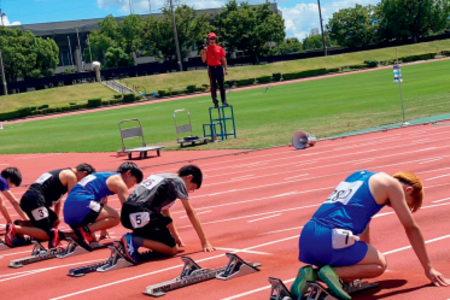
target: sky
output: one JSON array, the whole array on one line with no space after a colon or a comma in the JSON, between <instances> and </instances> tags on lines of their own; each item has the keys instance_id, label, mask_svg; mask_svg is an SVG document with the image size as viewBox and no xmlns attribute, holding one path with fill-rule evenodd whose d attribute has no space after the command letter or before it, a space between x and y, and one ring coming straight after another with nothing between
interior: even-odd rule
<instances>
[{"instance_id":1,"label":"sky","mask_svg":"<svg viewBox=\"0 0 450 300\"><path fill-rule=\"evenodd\" d=\"M46 0L0 0L0 7L5 15L2 22L6 25L13 25L43 23L96 18L102 18L110 14L114 16L127 16L130 12L130 1L132 12L138 14L148 14L151 6L152 13L158 13L162 7L168 4L168 0ZM297 37L300 41L310 34L311 29L320 27L319 20L317 0L278 0L277 4L285 21L286 33L286 37ZM372 4L376 4L381 0L321 0L322 14L325 25L333 13L343 8L353 7L357 4L365 5ZM196 9L201 9L223 7L227 0L173 0L175 4L186 4ZM251 4L263 4L265 0L247 0Z\"/></svg>"}]
</instances>

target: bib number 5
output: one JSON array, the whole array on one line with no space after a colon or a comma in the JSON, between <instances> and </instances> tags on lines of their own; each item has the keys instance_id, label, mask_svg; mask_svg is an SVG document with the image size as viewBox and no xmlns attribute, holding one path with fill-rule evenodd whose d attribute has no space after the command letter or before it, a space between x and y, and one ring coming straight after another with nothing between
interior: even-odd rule
<instances>
[{"instance_id":1,"label":"bib number 5","mask_svg":"<svg viewBox=\"0 0 450 300\"><path fill-rule=\"evenodd\" d=\"M140 212L136 213L133 213L129 215L131 224L134 229L141 228L147 225L150 221L150 214L147 212Z\"/></svg>"}]
</instances>

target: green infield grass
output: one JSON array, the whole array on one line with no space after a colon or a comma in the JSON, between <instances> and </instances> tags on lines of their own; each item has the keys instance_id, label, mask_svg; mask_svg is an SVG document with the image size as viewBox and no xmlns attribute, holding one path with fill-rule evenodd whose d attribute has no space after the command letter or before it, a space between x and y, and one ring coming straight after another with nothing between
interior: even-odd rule
<instances>
[{"instance_id":1,"label":"green infield grass","mask_svg":"<svg viewBox=\"0 0 450 300\"><path fill-rule=\"evenodd\" d=\"M394 83L392 69L375 71L274 86L266 94L262 88L228 92L228 100L234 107L238 139L231 138L222 143L213 143L191 149L246 148L256 148L281 145L290 143L292 135L296 130L303 130L315 134L318 138L402 121L401 103L398 85ZM208 108L212 105L209 94L194 98L136 106L122 107L118 109L68 116L17 124L5 125L5 129L0 131L0 153L94 152L116 151L122 146L117 123L124 119L138 118L142 121L146 140L149 145L163 145L169 148L176 148L173 114L174 109L186 108L190 111L194 128L194 135L202 136L202 124L209 122ZM450 112L450 60L402 67L404 102L407 120ZM185 122L181 117L179 123Z\"/></svg>"},{"instance_id":2,"label":"green infield grass","mask_svg":"<svg viewBox=\"0 0 450 300\"><path fill-rule=\"evenodd\" d=\"M365 51L330 56L288 61L274 63L254 66L248 66L230 67L226 80L235 80L247 78L255 78L261 76L271 75L274 73L285 73L324 68L336 68L359 64L363 64L365 60L372 60L383 61L396 58L396 51L394 47ZM205 70L197 70L195 71L189 71L188 76L185 72L181 73L178 72L123 79L123 83L130 87L135 86L143 87L147 93L170 88L174 89L181 88L185 88L189 85L194 85L209 84L209 79ZM429 53L436 53L443 50L450 50L450 39L445 40L401 46L397 48L399 57ZM263 62L265 58L261 57L259 61Z\"/></svg>"}]
</instances>

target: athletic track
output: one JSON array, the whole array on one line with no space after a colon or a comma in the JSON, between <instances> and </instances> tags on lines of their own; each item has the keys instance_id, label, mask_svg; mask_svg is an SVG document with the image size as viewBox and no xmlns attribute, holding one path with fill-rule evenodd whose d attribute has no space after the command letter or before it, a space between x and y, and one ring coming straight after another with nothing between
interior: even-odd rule
<instances>
[{"instance_id":1,"label":"athletic track","mask_svg":"<svg viewBox=\"0 0 450 300\"><path fill-rule=\"evenodd\" d=\"M214 151L161 152L163 156L134 161L144 168L145 176L161 172L175 172L183 165L180 161L192 161L203 169L205 176L203 187L191 195L191 200L201 219L208 238L218 251L211 253L203 253L196 235L179 203L172 208L174 220L186 245L177 257L149 262L140 265L105 273L94 273L77 279L66 275L71 268L107 259L110 251L105 249L78 256L41 262L18 269L8 269L9 261L30 255L31 245L0 252L0 283L1 299L146 299L142 293L146 286L176 278L181 270L180 255L188 255L201 266L213 268L227 264L225 253L234 251L247 260L262 263L260 272L229 281L212 280L168 293L164 299L269 299L268 276L281 278L289 286L301 264L297 259L298 236L302 227L339 182L352 172L360 169L381 170L391 174L399 170L415 171L425 182L426 196L423 207L415 216L427 242L428 251L435 268L450 278L450 229L448 218L450 214L450 126L435 126L428 124L332 140L320 141L314 147L298 151L291 147L282 147L252 152ZM400 299L441 300L450 298L450 288L437 288L431 285L425 276L419 263L396 216L390 208L384 208L371 222L372 244L387 256L388 272L372 281L380 282L380 287L354 297L354 299ZM0 167L18 166L24 175L24 184L30 184L43 172L84 162L92 163L99 171L113 170L126 160L107 153L88 154L56 154L0 155ZM110 230L111 237L119 237L126 232L121 226ZM110 197L109 204L119 210L118 197ZM18 198L25 191L25 187L12 189Z\"/></svg>"}]
</instances>

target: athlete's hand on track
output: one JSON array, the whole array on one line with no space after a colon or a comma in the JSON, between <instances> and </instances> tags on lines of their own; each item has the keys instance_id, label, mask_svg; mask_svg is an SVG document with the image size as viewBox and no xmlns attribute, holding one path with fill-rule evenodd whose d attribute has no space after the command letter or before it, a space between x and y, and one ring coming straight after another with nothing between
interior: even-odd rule
<instances>
[{"instance_id":1,"label":"athlete's hand on track","mask_svg":"<svg viewBox=\"0 0 450 300\"><path fill-rule=\"evenodd\" d=\"M429 269L431 270L425 272L427 277L431 280L433 284L439 287L440 286L445 287L450 286L450 281L444 277L444 275L433 268Z\"/></svg>"},{"instance_id":2,"label":"athlete's hand on track","mask_svg":"<svg viewBox=\"0 0 450 300\"><path fill-rule=\"evenodd\" d=\"M216 249L208 243L207 243L203 245L204 252L214 252Z\"/></svg>"},{"instance_id":3,"label":"athlete's hand on track","mask_svg":"<svg viewBox=\"0 0 450 300\"><path fill-rule=\"evenodd\" d=\"M100 236L99 239L100 240L106 239L111 237L110 236L107 230L101 230Z\"/></svg>"},{"instance_id":4,"label":"athlete's hand on track","mask_svg":"<svg viewBox=\"0 0 450 300\"><path fill-rule=\"evenodd\" d=\"M178 246L183 247L185 246L182 240L179 236L178 236L174 237L174 238Z\"/></svg>"}]
</instances>

